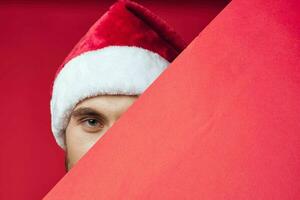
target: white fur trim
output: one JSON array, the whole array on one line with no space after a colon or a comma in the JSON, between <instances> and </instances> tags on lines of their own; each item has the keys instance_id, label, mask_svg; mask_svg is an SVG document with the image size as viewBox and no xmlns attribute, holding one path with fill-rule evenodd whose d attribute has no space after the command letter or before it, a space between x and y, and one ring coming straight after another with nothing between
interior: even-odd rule
<instances>
[{"instance_id":1,"label":"white fur trim","mask_svg":"<svg viewBox=\"0 0 300 200\"><path fill-rule=\"evenodd\" d=\"M61 70L54 81L52 95L50 103L51 115L51 125L52 131L59 146L65 149L64 143L63 134L68 122L70 114L79 101L89 97L96 96L102 94L117 94L134 95L143 93L146 89L165 69L169 65L168 61L156 53L139 47L131 46L109 46L104 48L92 51L86 52L70 60Z\"/></svg>"}]
</instances>

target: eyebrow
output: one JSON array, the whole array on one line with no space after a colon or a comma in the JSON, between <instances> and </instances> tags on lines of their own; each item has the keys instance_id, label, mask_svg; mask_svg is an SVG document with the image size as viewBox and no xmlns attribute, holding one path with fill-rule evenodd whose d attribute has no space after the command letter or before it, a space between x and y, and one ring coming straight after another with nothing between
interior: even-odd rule
<instances>
[{"instance_id":1,"label":"eyebrow","mask_svg":"<svg viewBox=\"0 0 300 200\"><path fill-rule=\"evenodd\" d=\"M81 107L77 109L72 112L71 115L72 117L77 118L84 116L92 116L104 119L107 123L108 119L104 114L103 114L91 108L87 107Z\"/></svg>"}]
</instances>

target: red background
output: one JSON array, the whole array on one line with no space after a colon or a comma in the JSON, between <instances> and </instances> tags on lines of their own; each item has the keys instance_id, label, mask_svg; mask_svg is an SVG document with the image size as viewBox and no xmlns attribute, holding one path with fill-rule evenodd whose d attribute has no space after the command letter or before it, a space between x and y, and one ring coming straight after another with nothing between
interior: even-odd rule
<instances>
[{"instance_id":1,"label":"red background","mask_svg":"<svg viewBox=\"0 0 300 200\"><path fill-rule=\"evenodd\" d=\"M1 95L0 102L1 110L0 118L1 122L0 167L0 199L41 199L57 182L65 174L64 167L64 152L56 145L50 129L50 87L56 70L67 54L93 23L106 11L113 1L67 1L63 1L59 4L51 1L0 1L0 22L1 26L0 37L1 42L0 49L0 87ZM195 1L187 0L180 2L170 1L137 1L144 5L170 23L183 37L187 42L191 42L206 25L218 14L228 2L224 0L206 1Z\"/></svg>"}]
</instances>

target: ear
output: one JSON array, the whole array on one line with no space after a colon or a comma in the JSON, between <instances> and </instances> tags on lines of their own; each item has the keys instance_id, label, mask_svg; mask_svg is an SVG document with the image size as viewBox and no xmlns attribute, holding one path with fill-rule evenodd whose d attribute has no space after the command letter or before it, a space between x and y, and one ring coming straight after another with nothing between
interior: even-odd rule
<instances>
[{"instance_id":1,"label":"ear","mask_svg":"<svg viewBox=\"0 0 300 200\"><path fill-rule=\"evenodd\" d=\"M63 141L65 148L65 153L67 151L66 138L66 128L63 132Z\"/></svg>"},{"instance_id":2,"label":"ear","mask_svg":"<svg viewBox=\"0 0 300 200\"><path fill-rule=\"evenodd\" d=\"M63 137L65 149L64 148L65 152L65 157L64 155L65 162L64 160L65 166L65 171L68 172L69 171L69 167L68 154L68 149L66 143L66 132L64 129L63 133Z\"/></svg>"}]
</instances>

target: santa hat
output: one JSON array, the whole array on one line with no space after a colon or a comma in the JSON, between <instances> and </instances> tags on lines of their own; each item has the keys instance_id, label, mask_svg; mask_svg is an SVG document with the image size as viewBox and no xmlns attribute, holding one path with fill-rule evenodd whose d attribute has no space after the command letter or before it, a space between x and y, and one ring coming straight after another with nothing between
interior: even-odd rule
<instances>
[{"instance_id":1,"label":"santa hat","mask_svg":"<svg viewBox=\"0 0 300 200\"><path fill-rule=\"evenodd\" d=\"M52 95L50 104L51 110L51 128L58 145L64 149L64 132L70 117L71 112L78 102L86 98L104 94L113 94L134 95L141 94L154 81L185 47L186 45L177 33L164 21L144 7L134 2L126 0L120 0L113 4L108 10L88 31L81 39L66 58L56 72L52 88Z\"/></svg>"}]
</instances>

